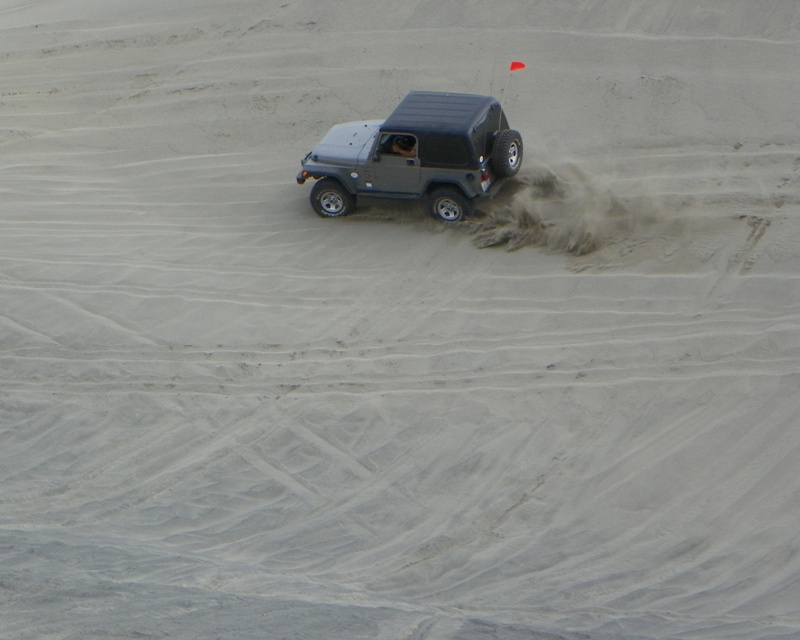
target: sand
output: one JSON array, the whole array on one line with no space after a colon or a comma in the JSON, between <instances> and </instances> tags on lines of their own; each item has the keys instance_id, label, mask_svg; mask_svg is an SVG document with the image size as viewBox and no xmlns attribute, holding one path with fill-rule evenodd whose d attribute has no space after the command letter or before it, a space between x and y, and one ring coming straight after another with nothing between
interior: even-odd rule
<instances>
[{"instance_id":1,"label":"sand","mask_svg":"<svg viewBox=\"0 0 800 640\"><path fill-rule=\"evenodd\" d=\"M392 640L759 639L800 637L800 106L800 7L794 0L527 2L408 1L0 0L0 637L11 640L124 638ZM520 177L469 222L448 226L428 219L413 206L374 206L337 221L316 217L295 177L301 156L336 122L385 117L407 91L417 89L497 94L526 145ZM523 60L528 68L509 75L510 60Z\"/></svg>"}]
</instances>

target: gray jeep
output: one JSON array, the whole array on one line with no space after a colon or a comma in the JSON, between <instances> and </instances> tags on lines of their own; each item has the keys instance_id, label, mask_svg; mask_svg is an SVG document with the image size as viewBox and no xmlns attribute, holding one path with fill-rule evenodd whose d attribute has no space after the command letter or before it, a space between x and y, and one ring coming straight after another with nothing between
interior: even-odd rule
<instances>
[{"instance_id":1,"label":"gray jeep","mask_svg":"<svg viewBox=\"0 0 800 640\"><path fill-rule=\"evenodd\" d=\"M298 185L310 178L316 179L310 195L311 204L316 213L324 217L339 217L350 213L358 205L372 199L426 201L431 214L441 220L452 222L474 213L476 200L494 197L507 179L519 171L523 156L523 146L520 134L510 128L500 103L492 97L467 94L414 91L405 97L387 119L347 123L334 126L301 162L303 168L297 176Z\"/></svg>"}]
</instances>

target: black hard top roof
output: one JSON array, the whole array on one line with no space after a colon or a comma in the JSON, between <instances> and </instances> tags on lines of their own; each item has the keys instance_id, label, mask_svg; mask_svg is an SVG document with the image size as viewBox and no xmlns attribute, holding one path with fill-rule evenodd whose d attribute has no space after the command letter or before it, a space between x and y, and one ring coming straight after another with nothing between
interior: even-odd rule
<instances>
[{"instance_id":1,"label":"black hard top roof","mask_svg":"<svg viewBox=\"0 0 800 640\"><path fill-rule=\"evenodd\" d=\"M499 103L494 97L469 94L422 91L412 91L403 99L384 123L381 129L397 131L432 131L452 133L464 133L469 131L495 103L499 109Z\"/></svg>"}]
</instances>

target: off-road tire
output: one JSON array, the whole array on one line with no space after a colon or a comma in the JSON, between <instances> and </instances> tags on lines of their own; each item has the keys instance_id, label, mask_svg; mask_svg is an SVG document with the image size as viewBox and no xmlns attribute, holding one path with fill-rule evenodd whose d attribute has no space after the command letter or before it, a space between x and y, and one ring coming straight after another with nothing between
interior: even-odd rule
<instances>
[{"instance_id":1,"label":"off-road tire","mask_svg":"<svg viewBox=\"0 0 800 640\"><path fill-rule=\"evenodd\" d=\"M433 217L444 222L456 222L461 220L465 216L471 216L474 212L474 202L466 197L458 188L452 187L440 187L433 190L428 199L430 212Z\"/></svg>"},{"instance_id":2,"label":"off-road tire","mask_svg":"<svg viewBox=\"0 0 800 640\"><path fill-rule=\"evenodd\" d=\"M523 157L523 145L521 135L515 130L508 130L499 131L494 141L491 158L492 166L496 175L502 178L515 176L520 169Z\"/></svg>"},{"instance_id":3,"label":"off-road tire","mask_svg":"<svg viewBox=\"0 0 800 640\"><path fill-rule=\"evenodd\" d=\"M355 206L355 202L353 197L338 180L331 178L322 178L314 184L310 194L310 199L312 207L316 213L322 217L329 218L344 216L352 212Z\"/></svg>"}]
</instances>

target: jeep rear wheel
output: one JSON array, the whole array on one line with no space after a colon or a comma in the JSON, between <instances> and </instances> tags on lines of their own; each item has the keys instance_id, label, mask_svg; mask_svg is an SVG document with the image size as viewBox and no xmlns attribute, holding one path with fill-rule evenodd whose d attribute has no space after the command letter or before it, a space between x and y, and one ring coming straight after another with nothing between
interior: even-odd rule
<instances>
[{"instance_id":1,"label":"jeep rear wheel","mask_svg":"<svg viewBox=\"0 0 800 640\"><path fill-rule=\"evenodd\" d=\"M492 151L491 161L496 174L501 177L510 177L516 175L520 169L523 157L523 146L521 136L517 131L508 129L498 132Z\"/></svg>"},{"instance_id":2,"label":"jeep rear wheel","mask_svg":"<svg viewBox=\"0 0 800 640\"><path fill-rule=\"evenodd\" d=\"M323 178L318 181L312 189L310 196L311 205L316 213L323 217L339 217L349 214L353 209L355 204L353 196L349 193L339 181L333 178Z\"/></svg>"},{"instance_id":3,"label":"jeep rear wheel","mask_svg":"<svg viewBox=\"0 0 800 640\"><path fill-rule=\"evenodd\" d=\"M441 187L432 192L429 199L430 213L437 219L447 222L455 222L461 220L464 216L471 215L474 211L474 205L473 201L466 198L458 189L450 187Z\"/></svg>"}]
</instances>

